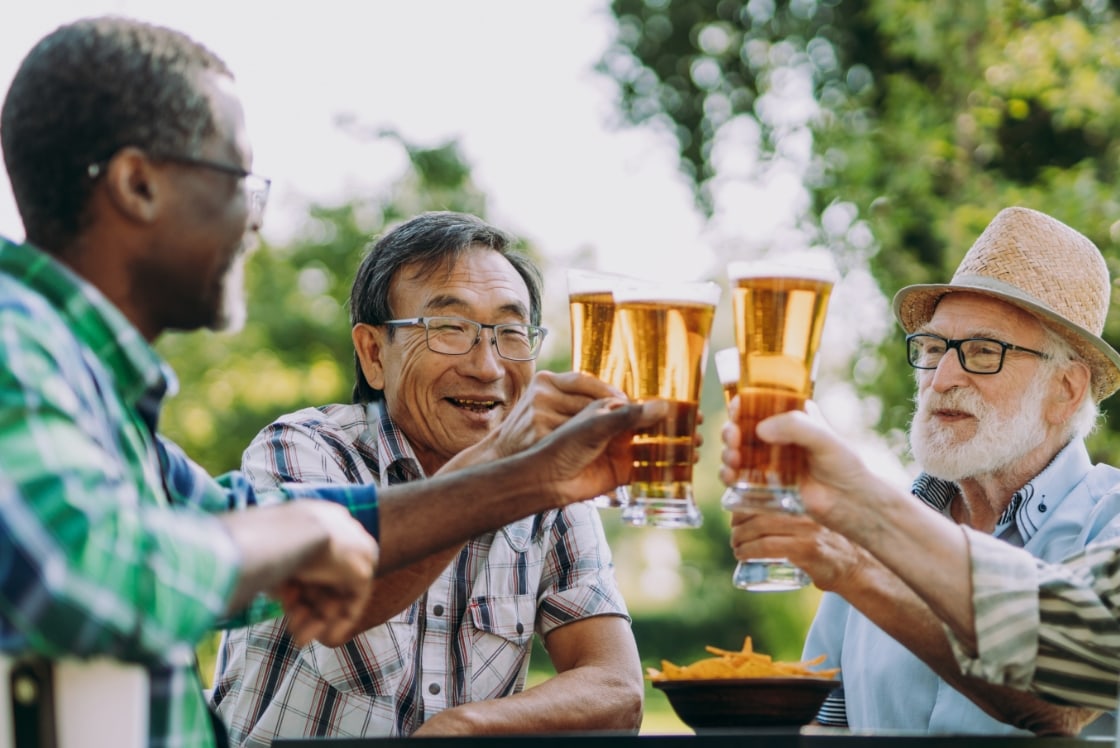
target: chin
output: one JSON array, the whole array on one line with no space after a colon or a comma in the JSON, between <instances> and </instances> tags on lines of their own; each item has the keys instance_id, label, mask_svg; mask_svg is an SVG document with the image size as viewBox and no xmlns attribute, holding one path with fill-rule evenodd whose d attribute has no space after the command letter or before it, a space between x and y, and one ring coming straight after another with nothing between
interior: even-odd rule
<instances>
[{"instance_id":1,"label":"chin","mask_svg":"<svg viewBox=\"0 0 1120 748\"><path fill-rule=\"evenodd\" d=\"M247 305L244 289L244 260L238 259L232 265L222 280L220 307L210 328L215 331L236 333L243 329L247 319Z\"/></svg>"}]
</instances>

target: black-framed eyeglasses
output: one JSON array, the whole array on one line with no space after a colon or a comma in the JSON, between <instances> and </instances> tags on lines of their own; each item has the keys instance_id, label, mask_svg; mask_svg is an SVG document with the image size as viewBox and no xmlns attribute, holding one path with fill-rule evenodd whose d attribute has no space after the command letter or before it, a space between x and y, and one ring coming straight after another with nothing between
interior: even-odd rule
<instances>
[{"instance_id":1,"label":"black-framed eyeglasses","mask_svg":"<svg viewBox=\"0 0 1120 748\"><path fill-rule=\"evenodd\" d=\"M238 166L194 157L160 153L149 155L153 160L163 161L209 169L230 175L242 181L248 198L250 221L251 225L260 225L270 192L271 180ZM101 175L105 167L105 163L94 163L87 168L88 175L92 180Z\"/></svg>"},{"instance_id":2,"label":"black-framed eyeglasses","mask_svg":"<svg viewBox=\"0 0 1120 748\"><path fill-rule=\"evenodd\" d=\"M1050 359L1049 355L1043 352L989 338L947 339L933 334L925 333L917 333L906 336L908 362L914 369L927 370L936 369L944 355L951 349L956 349L960 365L967 372L975 374L997 374L1002 368L1006 352L1010 350L1036 355L1043 359Z\"/></svg>"},{"instance_id":3,"label":"black-framed eyeglasses","mask_svg":"<svg viewBox=\"0 0 1120 748\"><path fill-rule=\"evenodd\" d=\"M486 324L454 316L429 316L385 321L381 324L390 327L424 326L427 346L432 352L449 355L463 355L468 353L480 342L482 329L490 329L493 334L493 344L500 357L515 361L529 361L537 358L548 329L539 326L521 323Z\"/></svg>"}]
</instances>

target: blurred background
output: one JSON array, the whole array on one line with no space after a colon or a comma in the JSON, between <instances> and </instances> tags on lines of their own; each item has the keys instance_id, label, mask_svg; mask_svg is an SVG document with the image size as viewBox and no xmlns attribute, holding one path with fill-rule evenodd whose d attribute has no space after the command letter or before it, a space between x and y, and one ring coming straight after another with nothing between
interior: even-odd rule
<instances>
[{"instance_id":1,"label":"blurred background","mask_svg":"<svg viewBox=\"0 0 1120 748\"><path fill-rule=\"evenodd\" d=\"M579 267L648 276L725 280L726 262L809 248L827 248L843 272L825 329L817 397L827 418L883 473L904 482L910 479L905 432L913 386L887 300L904 284L945 281L977 235L1001 207L1021 205L1045 211L1084 232L1103 250L1115 277L1120 243L1120 92L1119 3L1102 0L1007 0L968 4L919 0L643 0L340 2L305 4L70 0L27 7L0 27L0 82L6 87L23 53L60 22L111 11L184 29L224 57L237 74L256 150L255 170L274 179L262 244L249 263L250 324L237 336L194 333L167 337L158 345L181 376L181 391L166 407L161 428L213 472L238 467L242 447L276 415L311 404L349 400L352 372L346 303L354 270L368 242L391 224L428 209L471 211L517 235L546 273L545 325L551 329L539 367L564 371L571 363L564 268ZM610 510L603 515L645 665L705 657L704 644L737 650L750 634L758 651L796 660L819 592L747 593L732 589L728 520L718 507L718 430L725 414L710 361L703 396L706 442L695 476L705 525L687 532L622 527ZM1095 460L1120 462L1119 418L1105 401L1107 420L1089 443ZM660 693L650 692L646 731L681 731ZM22 232L6 183L0 189L0 234L20 239ZM724 293L711 339L711 350L732 345L729 295ZM1120 344L1120 327L1112 314L1104 337ZM534 666L549 667L540 651Z\"/></svg>"}]
</instances>

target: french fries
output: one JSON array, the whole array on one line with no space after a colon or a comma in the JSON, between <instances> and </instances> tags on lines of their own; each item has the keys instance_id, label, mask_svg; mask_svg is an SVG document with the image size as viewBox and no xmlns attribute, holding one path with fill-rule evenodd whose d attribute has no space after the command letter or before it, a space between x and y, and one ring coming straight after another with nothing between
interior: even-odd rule
<instances>
[{"instance_id":1,"label":"french fries","mask_svg":"<svg viewBox=\"0 0 1120 748\"><path fill-rule=\"evenodd\" d=\"M771 656L754 652L751 637L747 636L740 651L730 651L707 645L704 650L716 656L699 660L689 665L679 666L666 660L661 661L662 669L647 667L647 676L651 681L770 677L807 677L832 679L839 673L839 669L810 670L824 661L825 655L803 662L775 662Z\"/></svg>"}]
</instances>

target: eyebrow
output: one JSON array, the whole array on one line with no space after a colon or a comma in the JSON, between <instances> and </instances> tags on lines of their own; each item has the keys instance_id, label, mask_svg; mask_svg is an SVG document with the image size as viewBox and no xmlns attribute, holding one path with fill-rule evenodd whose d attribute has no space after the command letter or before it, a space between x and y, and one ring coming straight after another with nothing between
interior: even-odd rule
<instances>
[{"instance_id":1,"label":"eyebrow","mask_svg":"<svg viewBox=\"0 0 1120 748\"><path fill-rule=\"evenodd\" d=\"M452 295L436 295L425 304L425 309L435 312L444 313L450 310L466 313L470 308L469 304L460 298ZM527 308L520 302L509 302L500 306L497 311L500 316L513 316L520 320L527 320L529 316Z\"/></svg>"}]
</instances>

